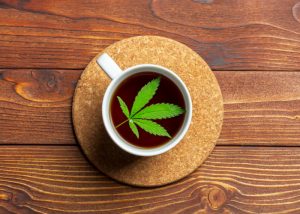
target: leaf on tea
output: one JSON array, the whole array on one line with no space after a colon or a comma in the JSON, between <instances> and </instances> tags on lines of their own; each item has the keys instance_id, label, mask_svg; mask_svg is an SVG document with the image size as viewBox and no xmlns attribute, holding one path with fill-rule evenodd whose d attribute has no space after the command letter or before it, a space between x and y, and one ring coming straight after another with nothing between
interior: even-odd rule
<instances>
[{"instance_id":1,"label":"leaf on tea","mask_svg":"<svg viewBox=\"0 0 300 214\"><path fill-rule=\"evenodd\" d=\"M177 105L168 103L157 103L159 104L154 104L146 107L133 116L133 118L150 119L165 119L174 117L179 116L179 115L184 113L185 112L184 109Z\"/></svg>"},{"instance_id":2,"label":"leaf on tea","mask_svg":"<svg viewBox=\"0 0 300 214\"><path fill-rule=\"evenodd\" d=\"M170 134L168 133L166 129L159 124L155 122L150 120L140 119L133 119L134 122L141 128L145 131L151 134L159 136L165 136L171 138Z\"/></svg>"},{"instance_id":3,"label":"leaf on tea","mask_svg":"<svg viewBox=\"0 0 300 214\"><path fill-rule=\"evenodd\" d=\"M166 103L159 103L155 104L145 107L153 97L155 95L160 83L160 77L154 79L149 82L139 90L132 105L131 112L129 110L125 102L119 96L117 97L120 105L120 107L123 113L128 119L124 121L115 127L117 128L124 124L128 121L129 126L131 130L138 139L139 136L138 126L145 131L153 135L159 136L163 136L171 138L170 134L167 131L164 127L157 123L151 120L158 119L165 119L175 117L185 112L185 110L179 106L174 104Z\"/></svg>"},{"instance_id":4,"label":"leaf on tea","mask_svg":"<svg viewBox=\"0 0 300 214\"><path fill-rule=\"evenodd\" d=\"M139 137L139 133L137 127L134 122L133 120L129 120L129 126L132 131L136 136L138 139Z\"/></svg>"},{"instance_id":5,"label":"leaf on tea","mask_svg":"<svg viewBox=\"0 0 300 214\"><path fill-rule=\"evenodd\" d=\"M129 112L128 108L126 104L121 98L122 97L117 96L120 106L121 109L124 114L128 119L129 117Z\"/></svg>"},{"instance_id":6,"label":"leaf on tea","mask_svg":"<svg viewBox=\"0 0 300 214\"><path fill-rule=\"evenodd\" d=\"M130 117L134 116L137 112L143 108L152 98L155 94L157 90L160 83L160 77L159 77L155 79L154 79L141 88L141 89L136 96L131 110Z\"/></svg>"}]
</instances>

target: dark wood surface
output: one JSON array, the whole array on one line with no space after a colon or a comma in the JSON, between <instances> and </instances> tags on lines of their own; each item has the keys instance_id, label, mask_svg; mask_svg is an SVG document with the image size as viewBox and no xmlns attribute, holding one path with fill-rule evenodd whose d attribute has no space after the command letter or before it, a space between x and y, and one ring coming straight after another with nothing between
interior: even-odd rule
<instances>
[{"instance_id":1,"label":"dark wood surface","mask_svg":"<svg viewBox=\"0 0 300 214\"><path fill-rule=\"evenodd\" d=\"M296 148L292 149L284 147L242 147L218 146L203 165L188 177L176 183L160 188L143 188L131 187L115 182L96 170L86 161L77 147L73 146L2 146L0 153L0 211L23 213L39 212L44 213L71 213L75 211L79 213L195 213L259 213L263 212L274 213L284 213L288 212L299 213L300 203L299 199L300 185L299 181L300 149Z\"/></svg>"},{"instance_id":2,"label":"dark wood surface","mask_svg":"<svg viewBox=\"0 0 300 214\"><path fill-rule=\"evenodd\" d=\"M74 0L49 0L45 1L35 0L1 0L0 7L0 47L4 54L0 58L0 67L11 68L42 68L83 69L93 56L105 47L114 42L127 37L141 35L159 35L172 38L188 45L204 57L213 69L224 70L299 70L300 62L300 45L299 41L300 27L300 4L298 0L243 0L181 0L148 0L129 0L120 2L119 0Z\"/></svg>"},{"instance_id":3,"label":"dark wood surface","mask_svg":"<svg viewBox=\"0 0 300 214\"><path fill-rule=\"evenodd\" d=\"M300 138L300 0L244 0L200 0L118 1L114 0L92 1L74 1L0 0L0 208L0 213L170 213L300 213L299 172ZM205 164L185 179L165 187L148 189L132 187L115 182L94 169L81 153L72 129L71 116L71 102L74 89L82 71L94 55L113 42L132 36L149 34L169 37L186 44L200 54L212 68L220 84L225 104L224 124L218 145Z\"/></svg>"}]
</instances>

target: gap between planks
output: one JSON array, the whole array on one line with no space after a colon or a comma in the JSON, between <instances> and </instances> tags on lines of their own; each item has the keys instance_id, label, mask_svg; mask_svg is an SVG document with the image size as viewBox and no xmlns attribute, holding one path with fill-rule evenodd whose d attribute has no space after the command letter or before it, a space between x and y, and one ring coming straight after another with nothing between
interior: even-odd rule
<instances>
[{"instance_id":1,"label":"gap between planks","mask_svg":"<svg viewBox=\"0 0 300 214\"><path fill-rule=\"evenodd\" d=\"M22 68L18 67L0 67L0 70L12 69L13 70L25 70L23 69L30 70L80 70L78 71L82 70L82 72L85 68L86 67L78 68L73 68L55 67L51 67L43 68L37 67L39 68L33 67L26 67ZM242 69L237 70L221 69L212 69L213 72L238 72L242 71L247 72L247 71L252 72L300 72L300 69L298 70L283 69L279 70L266 70Z\"/></svg>"},{"instance_id":2,"label":"gap between planks","mask_svg":"<svg viewBox=\"0 0 300 214\"><path fill-rule=\"evenodd\" d=\"M81 151L81 148L79 144L1 144L1 141L0 143L0 147L13 147L17 146L24 147L61 147L78 147ZM214 147L244 147L253 148L257 147L262 148L273 148L271 147L278 148L284 148L291 147L295 148L299 147L300 149L300 145L284 145L286 146L278 145L244 145L228 144L224 144L218 145L218 144Z\"/></svg>"}]
</instances>

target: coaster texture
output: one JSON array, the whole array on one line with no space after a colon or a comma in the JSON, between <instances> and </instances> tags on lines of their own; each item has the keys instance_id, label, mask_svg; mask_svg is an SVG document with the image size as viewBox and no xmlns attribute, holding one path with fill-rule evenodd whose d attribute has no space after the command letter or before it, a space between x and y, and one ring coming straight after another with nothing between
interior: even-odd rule
<instances>
[{"instance_id":1,"label":"coaster texture","mask_svg":"<svg viewBox=\"0 0 300 214\"><path fill-rule=\"evenodd\" d=\"M112 178L124 183L137 186L158 186L168 184L178 180L188 175L201 165L213 149L219 136L221 130L223 119L223 101L220 89L217 80L207 64L198 54L188 47L176 41L166 38L155 36L140 36L122 40L111 45L96 56L88 65L82 74L75 91L73 102L73 122L76 135L84 153L91 162L101 171ZM107 134L102 120L101 111L102 100L106 89L111 81L101 68L96 63L96 58L105 52L108 53L117 63L123 70L129 67L139 64L158 64L170 69L176 73L185 83L188 88L192 98L193 108L193 112L192 121L189 129L183 140L175 147L166 153L157 156L149 157L140 157L129 154L123 151L117 147Z\"/></svg>"}]
</instances>

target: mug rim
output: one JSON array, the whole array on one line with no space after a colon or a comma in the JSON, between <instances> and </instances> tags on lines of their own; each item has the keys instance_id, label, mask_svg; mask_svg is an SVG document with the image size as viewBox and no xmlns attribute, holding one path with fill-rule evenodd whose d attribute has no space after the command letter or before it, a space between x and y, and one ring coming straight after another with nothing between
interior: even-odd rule
<instances>
[{"instance_id":1,"label":"mug rim","mask_svg":"<svg viewBox=\"0 0 300 214\"><path fill-rule=\"evenodd\" d=\"M102 106L102 116L105 128L110 137L118 147L131 154L139 156L153 156L158 155L164 153L168 151L174 147L182 140L189 128L191 122L192 114L192 101L188 89L184 83L181 79L176 73L169 69L159 65L153 64L140 64L128 68L123 71L120 75L111 81L108 87L105 92L103 99ZM113 94L116 89L120 84L125 79L134 74L143 71L139 71L139 69L145 69L144 72L154 72L163 75L172 81L179 89L182 94L184 99L186 112L184 120L182 126L179 130L174 137L173 137L167 142L159 146L152 148L148 148L138 147L134 145L122 138L114 127L110 114L110 108L111 98Z\"/></svg>"}]
</instances>

